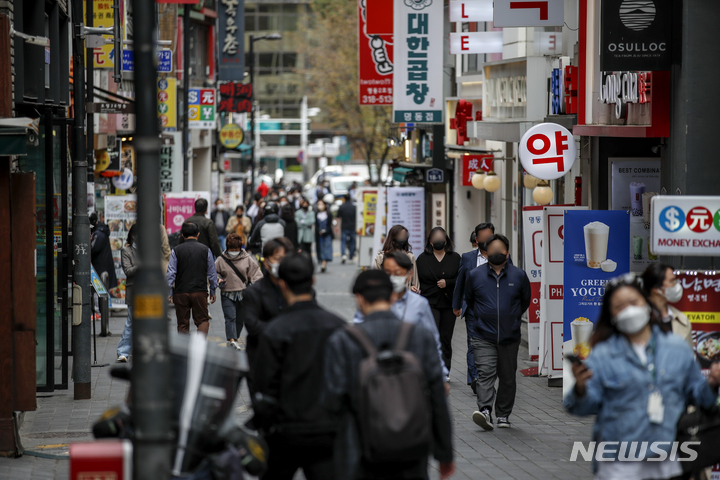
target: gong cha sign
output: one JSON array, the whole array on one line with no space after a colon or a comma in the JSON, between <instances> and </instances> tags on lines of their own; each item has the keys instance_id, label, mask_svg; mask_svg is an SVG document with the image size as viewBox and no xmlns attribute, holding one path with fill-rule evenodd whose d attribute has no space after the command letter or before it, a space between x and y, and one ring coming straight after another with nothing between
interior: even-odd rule
<instances>
[{"instance_id":1,"label":"gong cha sign","mask_svg":"<svg viewBox=\"0 0 720 480\"><path fill-rule=\"evenodd\" d=\"M519 153L521 162L526 171L537 178L545 180L552 180L562 177L571 169L576 157L576 148L572 133L562 126L554 123L543 123L530 128L523 136L520 143Z\"/></svg>"}]
</instances>

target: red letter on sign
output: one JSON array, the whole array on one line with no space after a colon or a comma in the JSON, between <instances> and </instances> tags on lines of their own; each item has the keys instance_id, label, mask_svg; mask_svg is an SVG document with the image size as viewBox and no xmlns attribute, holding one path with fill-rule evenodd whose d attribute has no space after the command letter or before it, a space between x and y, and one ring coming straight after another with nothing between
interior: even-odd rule
<instances>
[{"instance_id":1,"label":"red letter on sign","mask_svg":"<svg viewBox=\"0 0 720 480\"><path fill-rule=\"evenodd\" d=\"M470 18L466 15L465 10L465 3L462 3L462 13L461 18Z\"/></svg>"},{"instance_id":2,"label":"red letter on sign","mask_svg":"<svg viewBox=\"0 0 720 480\"><path fill-rule=\"evenodd\" d=\"M534 9L536 8L540 10L540 20L548 20L548 1L516 1L514 2L510 2L510 9Z\"/></svg>"},{"instance_id":3,"label":"red letter on sign","mask_svg":"<svg viewBox=\"0 0 720 480\"><path fill-rule=\"evenodd\" d=\"M530 137L527 142L527 147L530 152L535 155L542 155L546 153L550 148L551 144L549 138L545 135L538 133ZM542 149L536 149L533 143L537 140L541 140L543 143Z\"/></svg>"},{"instance_id":4,"label":"red letter on sign","mask_svg":"<svg viewBox=\"0 0 720 480\"><path fill-rule=\"evenodd\" d=\"M555 163L557 164L558 172L564 172L564 157L560 156L555 157L537 158L532 160L534 165L544 164Z\"/></svg>"},{"instance_id":5,"label":"red letter on sign","mask_svg":"<svg viewBox=\"0 0 720 480\"><path fill-rule=\"evenodd\" d=\"M568 137L562 135L562 132L556 130L555 134L556 148L556 153L561 156L565 150L569 148L567 143Z\"/></svg>"},{"instance_id":6,"label":"red letter on sign","mask_svg":"<svg viewBox=\"0 0 720 480\"><path fill-rule=\"evenodd\" d=\"M461 50L469 50L468 46L469 42L469 37L467 36L461 36Z\"/></svg>"}]
</instances>

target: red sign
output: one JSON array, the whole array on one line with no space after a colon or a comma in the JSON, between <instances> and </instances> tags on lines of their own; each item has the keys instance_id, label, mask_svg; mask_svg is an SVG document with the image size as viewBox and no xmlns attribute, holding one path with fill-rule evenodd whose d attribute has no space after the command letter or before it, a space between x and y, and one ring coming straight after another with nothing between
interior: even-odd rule
<instances>
[{"instance_id":1,"label":"red sign","mask_svg":"<svg viewBox=\"0 0 720 480\"><path fill-rule=\"evenodd\" d=\"M486 172L492 170L494 155L465 155L461 158L463 162L462 167L462 186L472 186L472 178L476 170L480 169Z\"/></svg>"},{"instance_id":2,"label":"red sign","mask_svg":"<svg viewBox=\"0 0 720 480\"><path fill-rule=\"evenodd\" d=\"M240 113L251 112L252 104L251 100L253 89L252 85L234 82L221 84L219 88L220 96L220 101L218 105L218 111L226 113Z\"/></svg>"},{"instance_id":3,"label":"red sign","mask_svg":"<svg viewBox=\"0 0 720 480\"><path fill-rule=\"evenodd\" d=\"M392 2L387 2L358 0L359 50L359 104L364 105L392 105L393 101L393 34L377 35L368 33L368 25L372 28L383 30L387 28L387 4L392 8ZM390 26L392 26L392 15L390 15Z\"/></svg>"},{"instance_id":4,"label":"red sign","mask_svg":"<svg viewBox=\"0 0 720 480\"><path fill-rule=\"evenodd\" d=\"M132 477L132 443L128 440L107 440L84 443L72 443L69 448L70 464L70 480L124 480Z\"/></svg>"},{"instance_id":5,"label":"red sign","mask_svg":"<svg viewBox=\"0 0 720 480\"><path fill-rule=\"evenodd\" d=\"M549 285L549 298L552 300L561 300L564 298L563 293L563 285Z\"/></svg>"}]
</instances>

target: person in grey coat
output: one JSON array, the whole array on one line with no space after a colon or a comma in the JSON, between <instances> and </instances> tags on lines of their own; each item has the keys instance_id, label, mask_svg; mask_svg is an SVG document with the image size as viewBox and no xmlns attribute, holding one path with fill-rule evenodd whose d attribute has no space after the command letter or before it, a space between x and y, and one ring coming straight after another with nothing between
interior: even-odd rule
<instances>
[{"instance_id":1,"label":"person in grey coat","mask_svg":"<svg viewBox=\"0 0 720 480\"><path fill-rule=\"evenodd\" d=\"M129 231L126 244L121 250L121 262L123 270L126 276L126 295L125 300L127 307L127 317L123 332L117 348L117 362L127 362L130 355L132 344L132 313L131 309L134 281L138 267L137 242L137 225L133 224Z\"/></svg>"}]
</instances>

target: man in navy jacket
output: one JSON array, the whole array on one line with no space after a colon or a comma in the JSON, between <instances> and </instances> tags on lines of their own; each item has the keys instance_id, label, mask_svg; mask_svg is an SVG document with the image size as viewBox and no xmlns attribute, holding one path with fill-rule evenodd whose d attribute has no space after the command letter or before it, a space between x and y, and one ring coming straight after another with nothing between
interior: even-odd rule
<instances>
[{"instance_id":1,"label":"man in navy jacket","mask_svg":"<svg viewBox=\"0 0 720 480\"><path fill-rule=\"evenodd\" d=\"M475 269L469 274L465 286L465 298L473 323L468 328L473 350L478 376L476 389L478 410L473 415L473 421L486 430L494 429L491 414L494 403L499 428L511 427L508 419L514 405L516 386L517 356L521 338L521 316L528 308L531 302L531 289L529 280L525 272L509 263L509 241L504 235L494 234L486 243L488 263ZM499 377L499 385L496 398L495 382Z\"/></svg>"}]
</instances>

